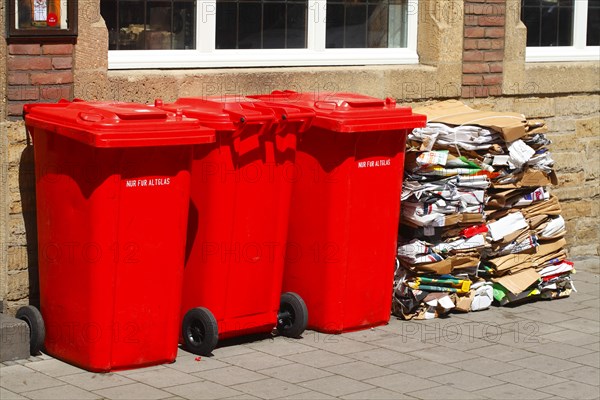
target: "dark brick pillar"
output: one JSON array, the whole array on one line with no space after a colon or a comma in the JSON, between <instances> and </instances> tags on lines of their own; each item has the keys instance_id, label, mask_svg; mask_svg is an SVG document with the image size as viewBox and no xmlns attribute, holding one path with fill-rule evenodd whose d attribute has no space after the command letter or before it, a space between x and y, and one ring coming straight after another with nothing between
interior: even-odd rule
<instances>
[{"instance_id":1,"label":"dark brick pillar","mask_svg":"<svg viewBox=\"0 0 600 400\"><path fill-rule=\"evenodd\" d=\"M7 72L7 110L8 116L13 118L21 116L23 104L30 102L54 102L62 98L71 99L73 95L73 44L35 44L9 44L8 49Z\"/></svg>"},{"instance_id":2,"label":"dark brick pillar","mask_svg":"<svg viewBox=\"0 0 600 400\"><path fill-rule=\"evenodd\" d=\"M505 38L505 26L506 0L466 0L464 4L464 35L462 93L462 97L477 97L498 96L502 95L503 65Z\"/></svg>"}]
</instances>

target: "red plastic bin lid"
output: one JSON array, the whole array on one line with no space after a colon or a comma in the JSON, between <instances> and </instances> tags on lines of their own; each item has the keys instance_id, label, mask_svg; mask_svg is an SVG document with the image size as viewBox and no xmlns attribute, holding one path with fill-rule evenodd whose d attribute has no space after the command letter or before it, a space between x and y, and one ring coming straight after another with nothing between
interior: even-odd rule
<instances>
[{"instance_id":1,"label":"red plastic bin lid","mask_svg":"<svg viewBox=\"0 0 600 400\"><path fill-rule=\"evenodd\" d=\"M155 106L163 110L174 112L180 111L187 117L197 119L204 125L219 131L235 131L241 128L242 124L261 124L268 128L276 119L274 112L264 107L258 106L259 101L241 96L233 95L227 96L191 97L181 98L177 99L174 103L164 104L159 100L156 101Z\"/></svg>"},{"instance_id":2,"label":"red plastic bin lid","mask_svg":"<svg viewBox=\"0 0 600 400\"><path fill-rule=\"evenodd\" d=\"M57 103L36 103L24 105L24 111L26 126L40 128L78 141L94 147L103 148L185 145L211 143L215 142L215 134L214 130L201 125L199 121L142 104L119 102L109 102L61 101Z\"/></svg>"},{"instance_id":3,"label":"red plastic bin lid","mask_svg":"<svg viewBox=\"0 0 600 400\"><path fill-rule=\"evenodd\" d=\"M275 103L295 105L312 109L315 113L314 126L337 132L369 132L408 129L426 126L426 116L418 114L413 114L410 107L397 107L395 100L388 98L384 100L378 98L352 93L318 92L310 92L300 93L292 91L275 91L267 95L253 95L249 97Z\"/></svg>"}]
</instances>

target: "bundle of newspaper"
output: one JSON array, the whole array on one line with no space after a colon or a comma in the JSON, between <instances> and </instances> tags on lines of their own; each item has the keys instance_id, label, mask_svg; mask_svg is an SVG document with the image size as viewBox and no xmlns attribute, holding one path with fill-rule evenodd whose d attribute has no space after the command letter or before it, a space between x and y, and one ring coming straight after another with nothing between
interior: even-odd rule
<instances>
[{"instance_id":1,"label":"bundle of newspaper","mask_svg":"<svg viewBox=\"0 0 600 400\"><path fill-rule=\"evenodd\" d=\"M452 310L471 311L488 308L492 296L502 305L533 296L552 298L567 296L573 287L570 275L574 272L572 263L566 261L564 234L565 226L557 199L550 195L547 185L556 184L552 158L547 148L550 142L544 134L546 130L544 122L537 120L528 121L521 114L476 111L457 101L448 101L413 110L428 116L428 126L414 130L408 140L402 200L402 210L394 300L394 314L404 318L433 318Z\"/></svg>"}]
</instances>

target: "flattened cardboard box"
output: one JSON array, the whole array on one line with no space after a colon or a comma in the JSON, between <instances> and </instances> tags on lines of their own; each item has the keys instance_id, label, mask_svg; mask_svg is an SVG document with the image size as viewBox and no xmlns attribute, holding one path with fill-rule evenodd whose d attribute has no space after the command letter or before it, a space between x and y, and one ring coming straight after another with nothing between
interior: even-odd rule
<instances>
[{"instance_id":1,"label":"flattened cardboard box","mask_svg":"<svg viewBox=\"0 0 600 400\"><path fill-rule=\"evenodd\" d=\"M527 187L537 187L553 185L558 185L558 179L554 171L548 174L547 174L542 171L529 168L515 176L515 182L502 184L492 183L492 188L497 189L513 189Z\"/></svg>"},{"instance_id":2,"label":"flattened cardboard box","mask_svg":"<svg viewBox=\"0 0 600 400\"><path fill-rule=\"evenodd\" d=\"M527 134L527 122L525 116L519 113L503 112L479 111L471 108L457 100L448 100L433 104L429 106L414 108L413 112L426 115L429 122L436 122L454 126L463 125L475 125L494 130L502 134L505 141L510 142L517 140Z\"/></svg>"},{"instance_id":3,"label":"flattened cardboard box","mask_svg":"<svg viewBox=\"0 0 600 400\"><path fill-rule=\"evenodd\" d=\"M541 275L532 268L529 268L517 273L504 276L500 278L493 278L492 281L501 285L511 292L511 293L518 294L524 291L529 287L540 279Z\"/></svg>"},{"instance_id":4,"label":"flattened cardboard box","mask_svg":"<svg viewBox=\"0 0 600 400\"><path fill-rule=\"evenodd\" d=\"M401 263L407 268L414 271L424 273L432 273L440 275L451 274L453 270L467 268L477 266L480 260L480 255L476 253L463 253L459 254L453 255L439 262L422 264L413 264Z\"/></svg>"}]
</instances>

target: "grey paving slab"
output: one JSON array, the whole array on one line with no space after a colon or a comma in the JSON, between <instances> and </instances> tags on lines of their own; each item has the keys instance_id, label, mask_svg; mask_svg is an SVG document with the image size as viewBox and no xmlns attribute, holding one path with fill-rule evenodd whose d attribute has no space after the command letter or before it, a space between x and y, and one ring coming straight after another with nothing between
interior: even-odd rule
<instances>
[{"instance_id":1,"label":"grey paving slab","mask_svg":"<svg viewBox=\"0 0 600 400\"><path fill-rule=\"evenodd\" d=\"M408 393L408 395L421 399L428 400L436 400L440 399L449 400L463 400L461 399L470 400L468 399L476 400L485 399L486 397L481 395L480 392L470 392L449 386L435 386L437 387L428 388Z\"/></svg>"},{"instance_id":2,"label":"grey paving slab","mask_svg":"<svg viewBox=\"0 0 600 400\"><path fill-rule=\"evenodd\" d=\"M324 368L326 370L334 374L341 375L352 379L363 380L392 374L397 372L397 371L383 367L361 361L358 361Z\"/></svg>"},{"instance_id":3,"label":"grey paving slab","mask_svg":"<svg viewBox=\"0 0 600 400\"><path fill-rule=\"evenodd\" d=\"M598 352L590 352L590 353L583 355L570 358L569 361L578 362L576 363L587 365L596 368L600 368L600 353Z\"/></svg>"},{"instance_id":4,"label":"grey paving slab","mask_svg":"<svg viewBox=\"0 0 600 400\"><path fill-rule=\"evenodd\" d=\"M8 390L3 387L0 387L0 399L5 400L24 400L27 398L15 393Z\"/></svg>"},{"instance_id":5,"label":"grey paving slab","mask_svg":"<svg viewBox=\"0 0 600 400\"><path fill-rule=\"evenodd\" d=\"M560 322L555 325L568 329L570 329L585 333L592 334L596 334L600 333L600 322L587 319L583 318L576 318L571 320Z\"/></svg>"},{"instance_id":6,"label":"grey paving slab","mask_svg":"<svg viewBox=\"0 0 600 400\"><path fill-rule=\"evenodd\" d=\"M369 343L372 345L389 349L399 352L408 353L415 351L436 347L436 344L430 343L415 339L402 336L397 337L382 339L375 341Z\"/></svg>"},{"instance_id":7,"label":"grey paving slab","mask_svg":"<svg viewBox=\"0 0 600 400\"><path fill-rule=\"evenodd\" d=\"M71 385L62 385L64 386L59 386L22 393L23 395L30 399L37 400L86 400L101 399L102 396Z\"/></svg>"},{"instance_id":8,"label":"grey paving slab","mask_svg":"<svg viewBox=\"0 0 600 400\"><path fill-rule=\"evenodd\" d=\"M231 388L208 381L201 381L173 387L167 388L165 390L171 393L186 399L194 400L207 399L205 400L214 399L219 399L241 395L241 392Z\"/></svg>"},{"instance_id":9,"label":"grey paving slab","mask_svg":"<svg viewBox=\"0 0 600 400\"><path fill-rule=\"evenodd\" d=\"M301 383L299 385L305 388L336 397L364 391L374 388L374 386L363 382L341 376L334 375L332 376Z\"/></svg>"},{"instance_id":10,"label":"grey paving slab","mask_svg":"<svg viewBox=\"0 0 600 400\"><path fill-rule=\"evenodd\" d=\"M318 392L309 390L307 391L291 395L287 395L278 399L291 400L289 399L304 400L319 400L336 399L336 397L331 396Z\"/></svg>"},{"instance_id":11,"label":"grey paving slab","mask_svg":"<svg viewBox=\"0 0 600 400\"><path fill-rule=\"evenodd\" d=\"M377 346L373 345L372 342L366 343L346 338L341 335L331 335L328 337L324 336L323 340L319 340L310 342L305 342L305 344L330 352L342 355L375 349Z\"/></svg>"},{"instance_id":12,"label":"grey paving slab","mask_svg":"<svg viewBox=\"0 0 600 400\"><path fill-rule=\"evenodd\" d=\"M176 362L171 364L167 365L167 368L173 369L181 372L188 373L195 373L225 367L230 365L222 361L221 361L215 357L201 357L198 361L196 356L194 357L186 357L178 358Z\"/></svg>"},{"instance_id":13,"label":"grey paving slab","mask_svg":"<svg viewBox=\"0 0 600 400\"><path fill-rule=\"evenodd\" d=\"M543 335L543 338L558 342L576 345L577 346L584 346L586 345L600 342L600 337L596 335L592 334L588 334L581 332L573 330L567 329L560 331Z\"/></svg>"},{"instance_id":14,"label":"grey paving slab","mask_svg":"<svg viewBox=\"0 0 600 400\"><path fill-rule=\"evenodd\" d=\"M538 333L537 322L529 321L525 320L522 324L524 328L520 329L515 329L510 332L504 332L500 335L493 336L491 333L485 340L486 340L493 344L503 344L515 348L529 349L533 346L549 343L553 343L551 340L542 338Z\"/></svg>"},{"instance_id":15,"label":"grey paving slab","mask_svg":"<svg viewBox=\"0 0 600 400\"><path fill-rule=\"evenodd\" d=\"M497 311L499 309L504 310L517 315L524 312L532 311L537 309L535 306L535 302L533 303L528 303L522 304L518 306L512 307L501 307L493 304L489 309L484 311L489 311L493 313ZM466 315L470 315L472 313L470 313Z\"/></svg>"},{"instance_id":16,"label":"grey paving slab","mask_svg":"<svg viewBox=\"0 0 600 400\"><path fill-rule=\"evenodd\" d=\"M227 400L259 400L260 398L253 396L244 393L236 396L224 398Z\"/></svg>"},{"instance_id":17,"label":"grey paving slab","mask_svg":"<svg viewBox=\"0 0 600 400\"><path fill-rule=\"evenodd\" d=\"M493 359L485 357L481 357L472 359L460 364L460 368L464 370L483 375L490 377L494 377L499 374L518 370L522 370L522 367L514 365L510 363L501 361L497 361Z\"/></svg>"},{"instance_id":18,"label":"grey paving slab","mask_svg":"<svg viewBox=\"0 0 600 400\"><path fill-rule=\"evenodd\" d=\"M195 354L188 351L181 347L179 347L177 351L177 356L178 360L179 358L188 356L191 357L196 356Z\"/></svg>"},{"instance_id":19,"label":"grey paving slab","mask_svg":"<svg viewBox=\"0 0 600 400\"><path fill-rule=\"evenodd\" d=\"M557 332L567 329L556 324L550 324L537 321L520 320L515 323L510 324L506 325L511 327L513 331L516 331L521 334L525 335L525 337L535 337Z\"/></svg>"},{"instance_id":20,"label":"grey paving slab","mask_svg":"<svg viewBox=\"0 0 600 400\"><path fill-rule=\"evenodd\" d=\"M531 357L526 357L512 361L509 364L522 368L526 368L550 374L575 368L581 365L579 364L555 357L544 355L535 355L533 352Z\"/></svg>"},{"instance_id":21,"label":"grey paving slab","mask_svg":"<svg viewBox=\"0 0 600 400\"><path fill-rule=\"evenodd\" d=\"M414 375L421 378L428 378L453 372L459 370L456 367L449 365L421 359L414 359L416 360L391 365L387 367L396 371ZM460 364L461 366L467 362Z\"/></svg>"},{"instance_id":22,"label":"grey paving slab","mask_svg":"<svg viewBox=\"0 0 600 400\"><path fill-rule=\"evenodd\" d=\"M578 292L594 294L598 294L598 288L597 284L599 284L598 275L594 274L583 274L579 275L580 279L576 279L575 284ZM577 297L577 292L576 294L571 297Z\"/></svg>"},{"instance_id":23,"label":"grey paving slab","mask_svg":"<svg viewBox=\"0 0 600 400\"><path fill-rule=\"evenodd\" d=\"M428 340L427 343L438 344L456 350L465 351L483 347L487 347L490 345L489 341L471 336L468 332L457 331L455 335L449 334L439 339L432 340Z\"/></svg>"},{"instance_id":24,"label":"grey paving slab","mask_svg":"<svg viewBox=\"0 0 600 400\"><path fill-rule=\"evenodd\" d=\"M389 320L387 325L384 325L377 327L377 329L390 332L396 334L400 334L403 324L407 321L401 320L401 319L394 316L391 316L390 320Z\"/></svg>"},{"instance_id":25,"label":"grey paving slab","mask_svg":"<svg viewBox=\"0 0 600 400\"><path fill-rule=\"evenodd\" d=\"M162 370L158 370L142 371L137 373L129 374L127 378L158 388L163 388L173 386L186 384L200 381L201 379L193 375L169 368L166 368Z\"/></svg>"},{"instance_id":26,"label":"grey paving slab","mask_svg":"<svg viewBox=\"0 0 600 400\"><path fill-rule=\"evenodd\" d=\"M591 299L589 300L580 302L579 304L580 304L583 306L595 308L600 308L600 299Z\"/></svg>"},{"instance_id":27,"label":"grey paving slab","mask_svg":"<svg viewBox=\"0 0 600 400\"><path fill-rule=\"evenodd\" d=\"M362 342L367 342L398 336L401 332L396 333L391 332L387 330L382 329L379 327L347 333L343 334L346 338Z\"/></svg>"},{"instance_id":28,"label":"grey paving slab","mask_svg":"<svg viewBox=\"0 0 600 400\"><path fill-rule=\"evenodd\" d=\"M578 316L574 314L578 311L571 311L563 313L550 310L539 309L537 310L519 314L520 317L535 321L546 323L556 323L576 318Z\"/></svg>"},{"instance_id":29,"label":"grey paving slab","mask_svg":"<svg viewBox=\"0 0 600 400\"><path fill-rule=\"evenodd\" d=\"M584 348L563 343L553 342L530 347L528 350L536 353L543 354L559 358L566 359L571 359L574 357L581 356L593 353L593 352L589 350Z\"/></svg>"},{"instance_id":30,"label":"grey paving slab","mask_svg":"<svg viewBox=\"0 0 600 400\"><path fill-rule=\"evenodd\" d=\"M598 298L598 294L594 295L593 293L586 293L579 291L575 295L571 296L574 298L575 302L580 303Z\"/></svg>"},{"instance_id":31,"label":"grey paving slab","mask_svg":"<svg viewBox=\"0 0 600 400\"><path fill-rule=\"evenodd\" d=\"M464 319L471 322L476 322L482 325L492 324L495 325L502 325L506 323L514 322L516 319L515 313L514 313L512 308L499 307L501 308L497 308L489 309L484 311L472 313L458 314L453 314L450 319L459 318ZM520 315L527 314L525 313L521 313Z\"/></svg>"},{"instance_id":32,"label":"grey paving slab","mask_svg":"<svg viewBox=\"0 0 600 400\"><path fill-rule=\"evenodd\" d=\"M219 359L227 357L255 352L255 350L249 347L242 345L231 345L229 346L219 347L212 351L215 358Z\"/></svg>"},{"instance_id":33,"label":"grey paving slab","mask_svg":"<svg viewBox=\"0 0 600 400\"><path fill-rule=\"evenodd\" d=\"M308 391L306 388L284 381L272 378L269 378L264 380L244 383L232 386L232 387L239 391L264 399L286 398L289 396L298 395Z\"/></svg>"},{"instance_id":34,"label":"grey paving slab","mask_svg":"<svg viewBox=\"0 0 600 400\"><path fill-rule=\"evenodd\" d=\"M541 309L553 312L553 311L566 313L577 310L581 308L581 303L577 302L577 295L568 298L545 301L539 301L532 303L532 306L538 309Z\"/></svg>"},{"instance_id":35,"label":"grey paving slab","mask_svg":"<svg viewBox=\"0 0 600 400\"><path fill-rule=\"evenodd\" d=\"M176 362L172 364L158 365L141 368L140 368L118 371L114 373L125 376L132 374L138 373L143 370L143 371L162 370L168 367L168 365L173 365L177 363L177 360Z\"/></svg>"},{"instance_id":36,"label":"grey paving slab","mask_svg":"<svg viewBox=\"0 0 600 400\"><path fill-rule=\"evenodd\" d=\"M544 392L540 392L536 390L530 389L517 385L508 383L490 388L479 390L475 393L491 399L506 400L524 400L522 399L535 400L544 399L548 396Z\"/></svg>"},{"instance_id":37,"label":"grey paving slab","mask_svg":"<svg viewBox=\"0 0 600 400\"><path fill-rule=\"evenodd\" d=\"M443 385L467 391L475 391L503 384L504 383L500 380L492 378L479 374L467 371L458 371L443 375L431 377L430 379Z\"/></svg>"},{"instance_id":38,"label":"grey paving slab","mask_svg":"<svg viewBox=\"0 0 600 400\"><path fill-rule=\"evenodd\" d=\"M590 350L595 351L600 351L600 343L598 342L588 345L582 346L583 347Z\"/></svg>"},{"instance_id":39,"label":"grey paving slab","mask_svg":"<svg viewBox=\"0 0 600 400\"><path fill-rule=\"evenodd\" d=\"M465 337L470 338L482 339L488 341L493 340L506 335L512 335L512 332L517 329L518 320L514 321L498 323L487 321L483 322L473 321L462 318L460 323L453 325L448 323L445 329L445 336L452 340L456 339L457 324L460 333Z\"/></svg>"},{"instance_id":40,"label":"grey paving slab","mask_svg":"<svg viewBox=\"0 0 600 400\"><path fill-rule=\"evenodd\" d=\"M486 348L481 348L473 350L469 350L468 353L483 357L491 358L498 361L504 361L506 362L515 360L536 355L536 354L523 349L511 347L503 344L492 344Z\"/></svg>"},{"instance_id":41,"label":"grey paving slab","mask_svg":"<svg viewBox=\"0 0 600 400\"><path fill-rule=\"evenodd\" d=\"M289 364L292 362L283 358L282 358L259 352L254 352L230 357L222 358L222 362L234 365L255 371Z\"/></svg>"},{"instance_id":42,"label":"grey paving slab","mask_svg":"<svg viewBox=\"0 0 600 400\"><path fill-rule=\"evenodd\" d=\"M39 361L27 363L27 367L43 373L50 376L54 377L58 377L83 372L85 371L81 369L56 359L49 359L47 360Z\"/></svg>"},{"instance_id":43,"label":"grey paving slab","mask_svg":"<svg viewBox=\"0 0 600 400\"><path fill-rule=\"evenodd\" d=\"M277 379L292 383L298 383L334 375L332 373L325 370L297 363L267 369L261 370L261 373Z\"/></svg>"},{"instance_id":44,"label":"grey paving slab","mask_svg":"<svg viewBox=\"0 0 600 400\"><path fill-rule=\"evenodd\" d=\"M547 373L539 372L533 369L530 369L525 371L521 370L496 375L495 378L506 382L515 384L532 389L536 389L543 387L561 383L566 381L566 379Z\"/></svg>"},{"instance_id":45,"label":"grey paving slab","mask_svg":"<svg viewBox=\"0 0 600 400\"><path fill-rule=\"evenodd\" d=\"M315 350L313 349L315 348L302 343L296 339L287 338L279 337L281 338L269 339L248 344L248 347L261 352L280 357L295 354L306 352Z\"/></svg>"},{"instance_id":46,"label":"grey paving slab","mask_svg":"<svg viewBox=\"0 0 600 400\"><path fill-rule=\"evenodd\" d=\"M354 359L349 357L323 351L319 350L315 350L315 351L293 355L284 357L288 360L292 362L296 362L315 367L320 368L335 365L346 363L354 361Z\"/></svg>"},{"instance_id":47,"label":"grey paving slab","mask_svg":"<svg viewBox=\"0 0 600 400\"><path fill-rule=\"evenodd\" d=\"M566 379L583 383L594 386L600 386L600 371L596 368L588 366L579 367L555 373L555 375Z\"/></svg>"},{"instance_id":48,"label":"grey paving slab","mask_svg":"<svg viewBox=\"0 0 600 400\"><path fill-rule=\"evenodd\" d=\"M116 400L145 399L152 400L164 399L172 396L172 394L156 388L140 383L135 383L126 385L108 388L98 390L93 392L107 399Z\"/></svg>"},{"instance_id":49,"label":"grey paving slab","mask_svg":"<svg viewBox=\"0 0 600 400\"><path fill-rule=\"evenodd\" d=\"M223 368L213 369L204 371L194 374L200 378L214 382L222 385L227 386L259 380L268 378L267 376L259 373L235 366L228 366Z\"/></svg>"},{"instance_id":50,"label":"grey paving slab","mask_svg":"<svg viewBox=\"0 0 600 400\"><path fill-rule=\"evenodd\" d=\"M596 399L600 398L600 387L589 385L582 383L568 380L559 384L545 387L538 389L543 392L553 395L557 395L569 399Z\"/></svg>"},{"instance_id":51,"label":"grey paving slab","mask_svg":"<svg viewBox=\"0 0 600 400\"><path fill-rule=\"evenodd\" d=\"M51 387L64 385L64 382L33 370L21 365L14 365L12 366L4 367L0 368L0 380L2 387L12 392L19 393L47 388Z\"/></svg>"},{"instance_id":52,"label":"grey paving slab","mask_svg":"<svg viewBox=\"0 0 600 400\"><path fill-rule=\"evenodd\" d=\"M384 366L415 360L416 358L407 354L387 349L375 349L348 355L356 360L363 361L380 366Z\"/></svg>"},{"instance_id":53,"label":"grey paving slab","mask_svg":"<svg viewBox=\"0 0 600 400\"><path fill-rule=\"evenodd\" d=\"M364 381L366 383L401 393L406 393L433 387L441 385L440 384L428 379L420 378L416 376L404 373L396 373L396 374L369 379Z\"/></svg>"},{"instance_id":54,"label":"grey paving slab","mask_svg":"<svg viewBox=\"0 0 600 400\"><path fill-rule=\"evenodd\" d=\"M573 316L573 317L577 317L587 319L593 321L600 321L600 316L596 307L588 307L582 309L570 312L569 314Z\"/></svg>"},{"instance_id":55,"label":"grey paving slab","mask_svg":"<svg viewBox=\"0 0 600 400\"><path fill-rule=\"evenodd\" d=\"M417 351L411 353L411 355L419 358L441 363L453 364L478 357L476 355L466 351L462 351L456 350L443 346L435 346L437 347L429 348Z\"/></svg>"},{"instance_id":56,"label":"grey paving slab","mask_svg":"<svg viewBox=\"0 0 600 400\"><path fill-rule=\"evenodd\" d=\"M91 391L135 383L135 381L119 374L111 373L102 374L98 373L86 372L60 377L61 380L70 384L86 390Z\"/></svg>"},{"instance_id":57,"label":"grey paving slab","mask_svg":"<svg viewBox=\"0 0 600 400\"><path fill-rule=\"evenodd\" d=\"M408 400L415 399L415 397L403 394L379 387L365 391L342 396L338 397L342 399L353 400L399 400L406 399Z\"/></svg>"}]
</instances>

